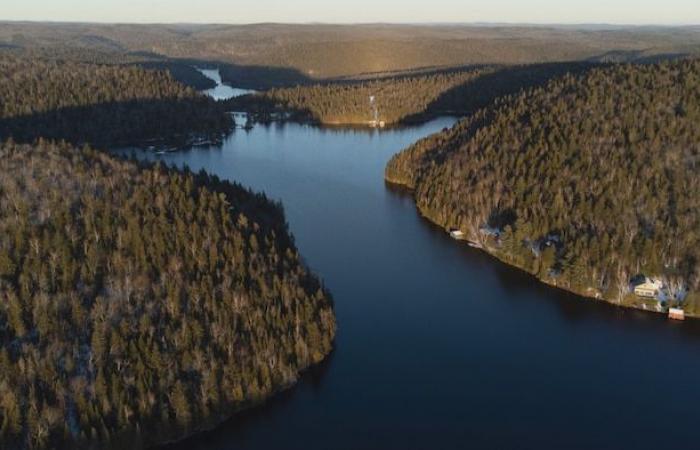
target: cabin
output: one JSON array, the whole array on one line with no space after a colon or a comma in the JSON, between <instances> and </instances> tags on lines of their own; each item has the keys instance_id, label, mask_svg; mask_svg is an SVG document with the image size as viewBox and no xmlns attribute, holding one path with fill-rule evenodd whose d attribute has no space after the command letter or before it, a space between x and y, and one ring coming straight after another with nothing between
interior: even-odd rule
<instances>
[{"instance_id":1,"label":"cabin","mask_svg":"<svg viewBox=\"0 0 700 450\"><path fill-rule=\"evenodd\" d=\"M649 298L657 298L659 295L663 286L660 280L654 280L646 278L642 283L638 284L634 287L634 292L638 297Z\"/></svg>"},{"instance_id":2,"label":"cabin","mask_svg":"<svg viewBox=\"0 0 700 450\"><path fill-rule=\"evenodd\" d=\"M669 319L674 320L682 321L685 320L685 314L683 309L677 308L670 308L669 311L668 315Z\"/></svg>"}]
</instances>

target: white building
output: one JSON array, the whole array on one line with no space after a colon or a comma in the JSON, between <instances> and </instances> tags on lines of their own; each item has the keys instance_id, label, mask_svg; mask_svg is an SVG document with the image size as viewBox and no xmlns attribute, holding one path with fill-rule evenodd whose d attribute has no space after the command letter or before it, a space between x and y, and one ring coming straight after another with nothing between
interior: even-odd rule
<instances>
[{"instance_id":1,"label":"white building","mask_svg":"<svg viewBox=\"0 0 700 450\"><path fill-rule=\"evenodd\" d=\"M661 290L663 287L663 283L659 280L655 280L646 278L644 282L635 286L634 288L634 292L637 296L641 297L650 298L657 298L661 292Z\"/></svg>"}]
</instances>

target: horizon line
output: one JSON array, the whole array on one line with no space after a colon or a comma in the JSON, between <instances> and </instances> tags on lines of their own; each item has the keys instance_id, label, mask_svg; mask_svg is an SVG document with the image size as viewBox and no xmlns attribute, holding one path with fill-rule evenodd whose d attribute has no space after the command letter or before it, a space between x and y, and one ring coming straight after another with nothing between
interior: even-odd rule
<instances>
[{"instance_id":1,"label":"horizon line","mask_svg":"<svg viewBox=\"0 0 700 450\"><path fill-rule=\"evenodd\" d=\"M700 23L656 23L652 22L646 23L586 22L536 22L480 21L465 22L433 21L416 22L406 21L332 22L315 21L303 22L283 22L271 21L249 22L212 22L204 21L188 22L184 21L162 22L136 22L106 21L60 20L6 19L0 18L0 23L7 23L85 25L130 25L157 26L161 25L178 26L250 26L273 25L320 26L368 26L372 25L399 26L464 26L487 27L512 26L529 27L648 27L677 28L699 27Z\"/></svg>"}]
</instances>

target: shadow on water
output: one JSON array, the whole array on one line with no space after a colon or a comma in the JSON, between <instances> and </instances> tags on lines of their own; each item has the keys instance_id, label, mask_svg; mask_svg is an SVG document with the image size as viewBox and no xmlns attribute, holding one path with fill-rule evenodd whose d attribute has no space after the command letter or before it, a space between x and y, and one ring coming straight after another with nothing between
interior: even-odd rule
<instances>
[{"instance_id":1,"label":"shadow on water","mask_svg":"<svg viewBox=\"0 0 700 450\"><path fill-rule=\"evenodd\" d=\"M385 180L384 184L387 192L388 192L393 196L400 199L404 200L409 199L413 202L413 190L407 187L397 184L389 182ZM441 228L431 222L427 221L436 228L441 229Z\"/></svg>"},{"instance_id":2,"label":"shadow on water","mask_svg":"<svg viewBox=\"0 0 700 450\"><path fill-rule=\"evenodd\" d=\"M293 403L294 399L302 391L310 392L312 396L320 391L328 373L331 369L338 350L338 342L331 353L320 363L311 367L302 374L297 382L287 389L274 395L259 405L235 414L210 430L204 430L181 441L157 448L164 450L181 450L219 448L224 444L229 445L236 445L232 442L232 435L238 441L246 441L246 430L257 427L268 422L270 418L277 415L280 410Z\"/></svg>"},{"instance_id":3,"label":"shadow on water","mask_svg":"<svg viewBox=\"0 0 700 450\"><path fill-rule=\"evenodd\" d=\"M546 302L553 306L561 318L572 324L585 322L612 323L620 327L636 327L641 324L666 330L670 329L687 339L700 339L700 321L692 320L683 322L669 321L665 315L649 311L627 308L602 301L584 297L539 281L535 276L501 261L482 250L473 248L463 243L455 242L442 228L421 215L415 205L412 189L386 182L386 191L402 202L409 202L413 205L416 215L429 234L430 238L443 244L459 248L458 253L460 258L470 266L488 267L496 277L502 290L506 295L498 296L499 300L514 302Z\"/></svg>"}]
</instances>

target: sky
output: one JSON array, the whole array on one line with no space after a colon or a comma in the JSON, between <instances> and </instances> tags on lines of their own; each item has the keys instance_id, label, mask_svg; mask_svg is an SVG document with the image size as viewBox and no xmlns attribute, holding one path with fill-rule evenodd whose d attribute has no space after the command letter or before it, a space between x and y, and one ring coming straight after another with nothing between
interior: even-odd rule
<instances>
[{"instance_id":1,"label":"sky","mask_svg":"<svg viewBox=\"0 0 700 450\"><path fill-rule=\"evenodd\" d=\"M298 23L320 22L333 23L357 23L380 22L403 23L467 23L482 22L552 24L653 24L676 25L700 24L700 0L444 0L233 0L0 0L0 20L156 23L246 23L273 22Z\"/></svg>"}]
</instances>

